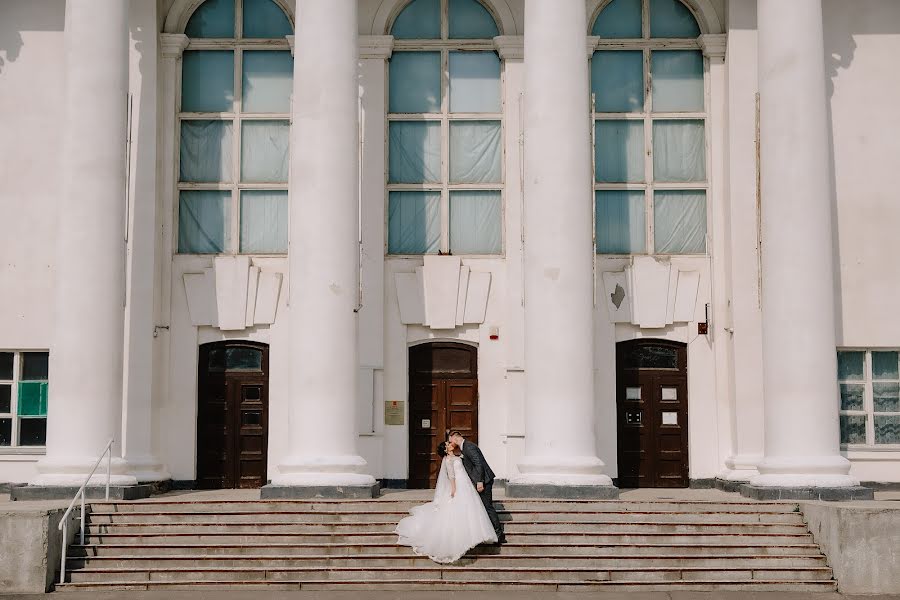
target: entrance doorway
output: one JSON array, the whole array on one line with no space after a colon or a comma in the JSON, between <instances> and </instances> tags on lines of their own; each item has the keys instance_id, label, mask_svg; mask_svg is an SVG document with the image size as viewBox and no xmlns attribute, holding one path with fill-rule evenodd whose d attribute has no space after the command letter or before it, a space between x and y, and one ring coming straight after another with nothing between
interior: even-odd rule
<instances>
[{"instance_id":1,"label":"entrance doorway","mask_svg":"<svg viewBox=\"0 0 900 600\"><path fill-rule=\"evenodd\" d=\"M618 485L622 488L684 488L689 486L688 451L688 412L686 346L681 343L658 340L635 340L617 344L617 418L618 440Z\"/></svg>"},{"instance_id":2,"label":"entrance doorway","mask_svg":"<svg viewBox=\"0 0 900 600\"><path fill-rule=\"evenodd\" d=\"M478 442L477 349L463 344L444 342L435 342L412 347L409 351L409 464L408 487L412 489L434 488L442 461L436 451L438 444L445 439L450 431L458 431L467 439Z\"/></svg>"},{"instance_id":3,"label":"entrance doorway","mask_svg":"<svg viewBox=\"0 0 900 600\"><path fill-rule=\"evenodd\" d=\"M199 354L197 436L197 486L202 489L258 488L266 484L267 468L268 406L268 347L264 344L241 341L228 341L202 345Z\"/></svg>"}]
</instances>

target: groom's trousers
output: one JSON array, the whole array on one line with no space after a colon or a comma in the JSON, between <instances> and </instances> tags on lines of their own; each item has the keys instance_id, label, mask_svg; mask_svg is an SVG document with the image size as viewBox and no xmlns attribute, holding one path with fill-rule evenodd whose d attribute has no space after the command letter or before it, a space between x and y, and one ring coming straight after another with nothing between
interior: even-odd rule
<instances>
[{"instance_id":1,"label":"groom's trousers","mask_svg":"<svg viewBox=\"0 0 900 600\"><path fill-rule=\"evenodd\" d=\"M492 493L493 482L484 485L484 489L479 494L493 527L498 539L503 536L503 530L498 516L493 504Z\"/></svg>"}]
</instances>

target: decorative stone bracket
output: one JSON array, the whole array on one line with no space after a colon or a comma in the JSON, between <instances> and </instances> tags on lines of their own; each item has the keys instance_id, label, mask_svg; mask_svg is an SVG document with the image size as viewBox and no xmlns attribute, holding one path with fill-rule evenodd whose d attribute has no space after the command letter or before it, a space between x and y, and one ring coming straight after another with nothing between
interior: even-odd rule
<instances>
[{"instance_id":1,"label":"decorative stone bracket","mask_svg":"<svg viewBox=\"0 0 900 600\"><path fill-rule=\"evenodd\" d=\"M456 257L425 256L423 267L418 267L414 273L395 273L395 282L402 323L424 325L436 330L451 329L467 324L480 324L484 322L491 281L491 273L473 272Z\"/></svg>"},{"instance_id":2,"label":"decorative stone bracket","mask_svg":"<svg viewBox=\"0 0 900 600\"><path fill-rule=\"evenodd\" d=\"M700 273L696 271L682 271L667 262L661 262L649 256L634 258L632 264L619 272L603 272L603 281L606 302L611 323L629 323L644 328L662 328L675 323L686 323L694 320L700 277Z\"/></svg>"}]
</instances>

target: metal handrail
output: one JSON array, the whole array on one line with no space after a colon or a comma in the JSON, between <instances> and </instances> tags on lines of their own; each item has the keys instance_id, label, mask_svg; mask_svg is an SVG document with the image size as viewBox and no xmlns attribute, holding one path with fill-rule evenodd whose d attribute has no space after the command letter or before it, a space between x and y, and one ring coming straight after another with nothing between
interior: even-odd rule
<instances>
[{"instance_id":1,"label":"metal handrail","mask_svg":"<svg viewBox=\"0 0 900 600\"><path fill-rule=\"evenodd\" d=\"M115 438L111 438L106 445L84 482L76 493L64 514L57 528L62 531L62 543L60 577L60 584L65 583L67 546L67 540L68 518L74 507L76 502L80 496L81 502L81 512L80 545L84 546L85 527L85 490L105 455L107 458L107 462L105 496L107 502L109 499L109 494L111 474L111 447Z\"/></svg>"}]
</instances>

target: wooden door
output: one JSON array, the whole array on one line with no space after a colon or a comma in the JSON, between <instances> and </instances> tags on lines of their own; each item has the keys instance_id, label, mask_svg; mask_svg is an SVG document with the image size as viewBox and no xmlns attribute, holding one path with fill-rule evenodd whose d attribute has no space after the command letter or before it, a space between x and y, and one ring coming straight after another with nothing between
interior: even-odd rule
<instances>
[{"instance_id":1,"label":"wooden door","mask_svg":"<svg viewBox=\"0 0 900 600\"><path fill-rule=\"evenodd\" d=\"M268 350L265 345L245 342L223 342L201 346L198 379L197 460L197 486L204 489L259 488L267 482L268 384Z\"/></svg>"},{"instance_id":2,"label":"wooden door","mask_svg":"<svg viewBox=\"0 0 900 600\"><path fill-rule=\"evenodd\" d=\"M617 410L619 487L626 488L656 487L665 488L681 488L689 486L688 443L688 414L686 348L684 344L657 340L638 340L617 344Z\"/></svg>"},{"instance_id":3,"label":"wooden door","mask_svg":"<svg viewBox=\"0 0 900 600\"><path fill-rule=\"evenodd\" d=\"M441 461L436 451L438 443L445 440L450 431L460 431L465 438L477 443L478 433L477 350L473 347L454 343L438 342L412 347L409 353L409 468L408 487L416 489L432 488L436 483Z\"/></svg>"}]
</instances>

